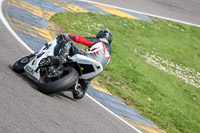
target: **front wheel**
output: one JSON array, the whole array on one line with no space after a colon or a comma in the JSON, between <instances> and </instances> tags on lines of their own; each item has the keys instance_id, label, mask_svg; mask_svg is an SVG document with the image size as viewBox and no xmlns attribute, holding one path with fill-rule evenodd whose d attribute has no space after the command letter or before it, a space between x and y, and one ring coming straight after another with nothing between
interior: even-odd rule
<instances>
[{"instance_id":1,"label":"front wheel","mask_svg":"<svg viewBox=\"0 0 200 133\"><path fill-rule=\"evenodd\" d=\"M46 75L42 76L38 83L38 90L43 93L46 94L52 94L57 93L62 91L66 91L74 85L75 85L75 84L78 80L79 75L77 71L73 68L70 67L66 69L67 73L68 74L63 73L63 76L61 78L52 80L52 79L47 77Z\"/></svg>"},{"instance_id":2,"label":"front wheel","mask_svg":"<svg viewBox=\"0 0 200 133\"><path fill-rule=\"evenodd\" d=\"M24 71L24 67L28 64L30 60L29 61L29 56L26 56L17 61L13 64L13 70L18 73L23 73Z\"/></svg>"}]
</instances>

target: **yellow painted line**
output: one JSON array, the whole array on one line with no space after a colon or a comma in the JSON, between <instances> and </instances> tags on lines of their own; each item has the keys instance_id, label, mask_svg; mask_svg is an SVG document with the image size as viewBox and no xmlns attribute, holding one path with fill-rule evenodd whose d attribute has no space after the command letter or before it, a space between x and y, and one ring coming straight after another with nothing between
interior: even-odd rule
<instances>
[{"instance_id":1,"label":"yellow painted line","mask_svg":"<svg viewBox=\"0 0 200 133\"><path fill-rule=\"evenodd\" d=\"M50 34L49 31L49 30L44 29L33 26L31 27L36 30L37 32L38 30L38 34L47 39L45 40L48 41L49 41L53 39Z\"/></svg>"},{"instance_id":2,"label":"yellow painted line","mask_svg":"<svg viewBox=\"0 0 200 133\"><path fill-rule=\"evenodd\" d=\"M41 8L37 6L32 5L24 1L20 0L9 0L8 3L8 4L16 7L27 11L33 14L46 19L49 20L50 17L56 13L49 11L48 11Z\"/></svg>"},{"instance_id":3,"label":"yellow painted line","mask_svg":"<svg viewBox=\"0 0 200 133\"><path fill-rule=\"evenodd\" d=\"M100 87L99 83L95 80L93 80L91 86L95 89L108 94L112 95L108 90L101 87Z\"/></svg>"},{"instance_id":4,"label":"yellow painted line","mask_svg":"<svg viewBox=\"0 0 200 133\"><path fill-rule=\"evenodd\" d=\"M120 117L132 125L140 130L140 131L150 133L166 133L166 132L160 129L149 126L139 122L126 118L122 116L120 116Z\"/></svg>"},{"instance_id":5,"label":"yellow painted line","mask_svg":"<svg viewBox=\"0 0 200 133\"><path fill-rule=\"evenodd\" d=\"M55 2L55 0L45 0L52 3L55 5L65 9L71 12L87 12L89 11L76 5L67 3L65 0L60 0Z\"/></svg>"},{"instance_id":6,"label":"yellow painted line","mask_svg":"<svg viewBox=\"0 0 200 133\"><path fill-rule=\"evenodd\" d=\"M100 91L111 95L111 93L107 90L100 87L92 84L92 87L95 89Z\"/></svg>"},{"instance_id":7,"label":"yellow painted line","mask_svg":"<svg viewBox=\"0 0 200 133\"><path fill-rule=\"evenodd\" d=\"M30 24L20 20L12 17L13 18L7 17L12 27L16 30L21 31L34 37L38 38L37 31L36 31L32 29L32 25Z\"/></svg>"},{"instance_id":8,"label":"yellow painted line","mask_svg":"<svg viewBox=\"0 0 200 133\"><path fill-rule=\"evenodd\" d=\"M92 80L92 83L95 84L100 85L96 80Z\"/></svg>"},{"instance_id":9,"label":"yellow painted line","mask_svg":"<svg viewBox=\"0 0 200 133\"><path fill-rule=\"evenodd\" d=\"M48 41L52 40L52 38L48 30L39 28L34 26L30 24L15 18L11 18L8 16L7 18L9 21L11 25L14 29L30 35L34 37L38 38L42 40Z\"/></svg>"},{"instance_id":10,"label":"yellow painted line","mask_svg":"<svg viewBox=\"0 0 200 133\"><path fill-rule=\"evenodd\" d=\"M71 12L88 12L88 10L86 10L76 5L70 4L69 3L66 7L62 7L61 5L61 7Z\"/></svg>"},{"instance_id":11,"label":"yellow painted line","mask_svg":"<svg viewBox=\"0 0 200 133\"><path fill-rule=\"evenodd\" d=\"M105 11L110 13L121 17L125 17L133 19L137 19L137 20L139 19L131 15L126 13L114 8L109 7L96 4L91 4L93 5L99 8L100 8Z\"/></svg>"}]
</instances>

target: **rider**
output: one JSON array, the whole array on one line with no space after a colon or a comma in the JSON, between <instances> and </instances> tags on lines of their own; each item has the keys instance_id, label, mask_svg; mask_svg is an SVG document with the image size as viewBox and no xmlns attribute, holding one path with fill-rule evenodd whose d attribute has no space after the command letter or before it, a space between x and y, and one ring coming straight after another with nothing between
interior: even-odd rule
<instances>
[{"instance_id":1,"label":"rider","mask_svg":"<svg viewBox=\"0 0 200 133\"><path fill-rule=\"evenodd\" d=\"M103 30L101 30L97 33L96 37L84 37L80 36L77 34L69 34L63 33L58 36L65 40L67 42L69 42L64 45L64 47L61 51L60 54L62 58L62 59L63 64L66 60L62 57L66 57L68 55L73 56L71 55L80 54L86 56L95 60L101 63L103 67L104 68L109 62L111 57L111 53L112 49L110 45L113 39L113 36L111 32L107 29ZM72 91L74 100L75 99L79 99L83 98L91 81L93 78L92 79L84 80L79 80L79 82L81 85L81 89ZM88 46L87 52L83 52L82 50L77 47L75 43L80 43L86 46Z\"/></svg>"}]
</instances>

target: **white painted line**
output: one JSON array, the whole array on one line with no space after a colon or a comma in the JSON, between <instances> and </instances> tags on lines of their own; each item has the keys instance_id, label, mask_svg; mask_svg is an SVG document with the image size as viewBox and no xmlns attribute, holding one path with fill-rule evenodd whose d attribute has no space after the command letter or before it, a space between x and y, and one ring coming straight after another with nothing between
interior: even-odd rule
<instances>
[{"instance_id":1,"label":"white painted line","mask_svg":"<svg viewBox=\"0 0 200 133\"><path fill-rule=\"evenodd\" d=\"M200 25L194 24L187 22L186 22L179 20L169 18L161 16L150 14L146 13L133 10L129 9L122 8L120 7L114 6L107 4L96 2L88 0L76 0L79 1L86 2L94 4L96 4L109 7L115 8L121 10L127 11L140 14L153 17L159 18L172 21L181 23L190 25L198 27L200 27Z\"/></svg>"},{"instance_id":2,"label":"white painted line","mask_svg":"<svg viewBox=\"0 0 200 133\"><path fill-rule=\"evenodd\" d=\"M110 110L103 105L92 97L88 94L85 95L87 96L96 103L103 108L116 117L129 126L137 132L139 133L143 133L141 131L129 123L123 119L121 117Z\"/></svg>"},{"instance_id":3,"label":"white painted line","mask_svg":"<svg viewBox=\"0 0 200 133\"><path fill-rule=\"evenodd\" d=\"M34 53L34 51L20 38L14 31L10 26L8 22L6 20L2 12L2 4L4 0L0 0L0 18L6 27L13 35L26 49L32 53ZM90 96L91 95L86 94L87 98L88 97L100 106L109 112L116 117L129 126L137 132L139 133L143 133L142 132L127 122L116 114L114 113L103 105Z\"/></svg>"}]
</instances>

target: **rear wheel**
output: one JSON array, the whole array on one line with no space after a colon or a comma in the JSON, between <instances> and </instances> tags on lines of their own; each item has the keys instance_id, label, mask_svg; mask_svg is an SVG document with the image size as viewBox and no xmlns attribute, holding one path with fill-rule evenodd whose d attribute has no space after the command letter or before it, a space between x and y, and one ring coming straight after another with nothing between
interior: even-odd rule
<instances>
[{"instance_id":1,"label":"rear wheel","mask_svg":"<svg viewBox=\"0 0 200 133\"><path fill-rule=\"evenodd\" d=\"M18 73L23 73L24 72L24 68L26 64L28 64L30 60L29 57L30 56L25 56L27 57L24 57L19 60L13 64L13 70Z\"/></svg>"},{"instance_id":2,"label":"rear wheel","mask_svg":"<svg viewBox=\"0 0 200 133\"><path fill-rule=\"evenodd\" d=\"M70 89L71 87L75 85L75 84L78 80L79 73L78 75L78 72L73 68L69 67L66 69L64 69L68 72L64 72L62 76L58 79L56 79L48 78L46 75L42 76L38 83L38 90L42 92L42 93L49 94L57 93L62 91L66 91Z\"/></svg>"}]
</instances>

